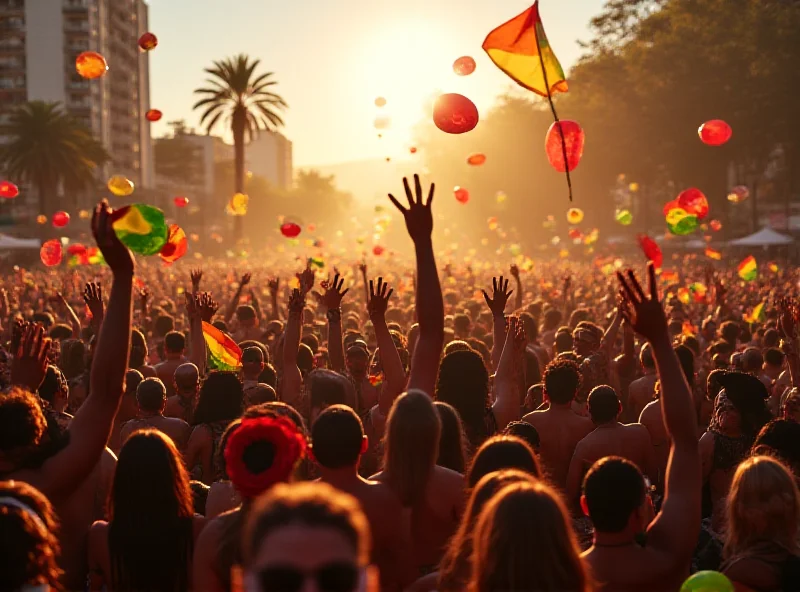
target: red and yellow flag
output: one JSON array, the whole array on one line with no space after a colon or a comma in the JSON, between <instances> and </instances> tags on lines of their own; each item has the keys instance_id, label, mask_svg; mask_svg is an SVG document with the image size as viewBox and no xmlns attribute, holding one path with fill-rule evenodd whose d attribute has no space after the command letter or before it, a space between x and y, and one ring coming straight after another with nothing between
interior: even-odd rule
<instances>
[{"instance_id":1,"label":"red and yellow flag","mask_svg":"<svg viewBox=\"0 0 800 592\"><path fill-rule=\"evenodd\" d=\"M539 13L538 0L524 12L498 27L489 33L482 46L494 63L513 80L525 88L546 97L556 92L568 92L568 86L564 72L547 39Z\"/></svg>"}]
</instances>

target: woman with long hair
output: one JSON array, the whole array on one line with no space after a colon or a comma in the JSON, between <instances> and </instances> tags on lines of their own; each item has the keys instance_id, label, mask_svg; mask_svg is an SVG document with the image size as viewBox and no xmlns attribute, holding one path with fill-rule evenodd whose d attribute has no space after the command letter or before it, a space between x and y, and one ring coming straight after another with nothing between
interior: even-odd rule
<instances>
[{"instance_id":1,"label":"woman with long hair","mask_svg":"<svg viewBox=\"0 0 800 592\"><path fill-rule=\"evenodd\" d=\"M530 446L523 440L515 436L494 436L485 442L477 451L469 468L467 476L467 483L469 487L473 487L485 476L493 472L508 469L515 469L523 471L538 479L542 477L542 473L537 456Z\"/></svg>"},{"instance_id":2,"label":"woman with long hair","mask_svg":"<svg viewBox=\"0 0 800 592\"><path fill-rule=\"evenodd\" d=\"M444 356L440 364L434 399L450 404L458 413L463 423L468 442L472 451L476 450L483 442L497 431L495 421L492 414L489 384L489 373L480 355L470 349L454 351Z\"/></svg>"},{"instance_id":3,"label":"woman with long hair","mask_svg":"<svg viewBox=\"0 0 800 592\"><path fill-rule=\"evenodd\" d=\"M548 486L539 482L522 482L506 486L495 495L480 515L474 535L471 578L467 588L470 592L531 591L556 592L592 592L593 586L587 568L580 557L580 551L570 524L569 514L559 495Z\"/></svg>"},{"instance_id":4,"label":"woman with long hair","mask_svg":"<svg viewBox=\"0 0 800 592\"><path fill-rule=\"evenodd\" d=\"M387 484L397 495L404 507L411 509L411 528L416 564L423 574L432 572L440 560L447 541L455 531L460 518L463 502L463 475L435 464L438 459L441 421L432 401L424 392L413 389L396 399L388 417L384 445L383 471L371 478Z\"/></svg>"},{"instance_id":5,"label":"woman with long hair","mask_svg":"<svg viewBox=\"0 0 800 592\"><path fill-rule=\"evenodd\" d=\"M439 445L439 452L436 464L462 474L465 472L467 443L460 417L455 409L450 405L441 401L436 401L434 405L439 416L442 427Z\"/></svg>"},{"instance_id":6,"label":"woman with long hair","mask_svg":"<svg viewBox=\"0 0 800 592\"><path fill-rule=\"evenodd\" d=\"M721 570L734 582L760 592L776 592L796 589L800 578L800 495L794 476L781 462L766 456L755 456L746 460L739 465L734 476L727 504L727 534L723 550L724 562Z\"/></svg>"},{"instance_id":7,"label":"woman with long hair","mask_svg":"<svg viewBox=\"0 0 800 592\"><path fill-rule=\"evenodd\" d=\"M171 592L191 589L191 568L194 542L206 523L203 517L194 515L192 494L187 473L183 465L180 454L171 440L158 430L143 430L133 434L121 448L108 505L109 521L98 521L92 526L89 536L89 556L91 590L109 589L130 592L141 590Z\"/></svg>"},{"instance_id":8,"label":"woman with long hair","mask_svg":"<svg viewBox=\"0 0 800 592\"><path fill-rule=\"evenodd\" d=\"M186 456L186 464L190 470L193 478L209 485L222 477L219 467L214 466L214 458L222 436L230 423L242 415L244 396L242 384L238 376L232 372L212 371L204 380L199 392L198 400L193 419L194 428L188 442Z\"/></svg>"}]
</instances>

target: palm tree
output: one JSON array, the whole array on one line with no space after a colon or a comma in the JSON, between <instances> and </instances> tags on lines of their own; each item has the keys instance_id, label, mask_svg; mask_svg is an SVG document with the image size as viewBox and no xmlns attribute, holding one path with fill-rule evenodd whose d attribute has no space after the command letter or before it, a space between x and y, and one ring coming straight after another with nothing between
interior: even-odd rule
<instances>
[{"instance_id":1,"label":"palm tree","mask_svg":"<svg viewBox=\"0 0 800 592\"><path fill-rule=\"evenodd\" d=\"M69 191L77 191L95 185L95 169L111 159L103 145L92 136L91 131L63 110L59 103L39 101L32 101L20 107L11 113L5 133L11 140L0 151L0 167L12 178L29 184L36 189L39 199L39 212L51 215L51 201L61 185Z\"/></svg>"},{"instance_id":2,"label":"palm tree","mask_svg":"<svg viewBox=\"0 0 800 592\"><path fill-rule=\"evenodd\" d=\"M260 63L258 59L251 60L245 53L231 58L214 62L212 67L204 70L212 77L206 80L208 87L195 89L195 93L204 97L194 105L193 109L204 109L200 122L209 134L223 117L228 122L233 136L235 157L234 193L245 193L245 141L249 141L261 130L274 130L283 125L283 121L277 112L287 107L282 97L269 91L271 87L277 84L271 72L256 75L255 72ZM241 219L237 216L234 234L239 237L241 228Z\"/></svg>"}]
</instances>

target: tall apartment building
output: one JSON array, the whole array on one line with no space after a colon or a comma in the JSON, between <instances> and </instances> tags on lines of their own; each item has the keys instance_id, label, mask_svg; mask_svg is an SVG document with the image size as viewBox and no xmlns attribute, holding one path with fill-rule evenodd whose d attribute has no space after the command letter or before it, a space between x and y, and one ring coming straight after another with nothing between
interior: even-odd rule
<instances>
[{"instance_id":1,"label":"tall apartment building","mask_svg":"<svg viewBox=\"0 0 800 592\"><path fill-rule=\"evenodd\" d=\"M245 154L247 169L255 174L265 178L273 185L285 189L291 188L293 181L293 165L292 142L278 132L262 131L246 146Z\"/></svg>"},{"instance_id":2,"label":"tall apartment building","mask_svg":"<svg viewBox=\"0 0 800 592\"><path fill-rule=\"evenodd\" d=\"M141 187L152 187L154 180L152 148L149 125L144 116L149 107L149 54L138 51L138 37L148 29L148 7L144 0L0 0L0 142L3 123L9 109L33 100L58 101L74 116L86 124L111 154L112 160L104 173L125 175ZM80 77L75 70L75 58L87 49L101 53L109 63L109 71L102 79L88 81Z\"/></svg>"}]
</instances>

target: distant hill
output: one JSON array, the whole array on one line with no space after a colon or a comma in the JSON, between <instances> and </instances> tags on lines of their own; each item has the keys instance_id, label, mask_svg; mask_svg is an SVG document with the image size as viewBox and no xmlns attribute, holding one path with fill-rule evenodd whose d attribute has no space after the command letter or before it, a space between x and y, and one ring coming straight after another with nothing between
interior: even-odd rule
<instances>
[{"instance_id":1,"label":"distant hill","mask_svg":"<svg viewBox=\"0 0 800 592\"><path fill-rule=\"evenodd\" d=\"M351 193L360 203L373 203L376 198L384 198L389 191L402 192L401 177L414 174L420 165L410 160L386 162L382 159L368 159L331 165L303 167L299 168L318 170L322 175L335 175L335 183L338 189Z\"/></svg>"}]
</instances>

